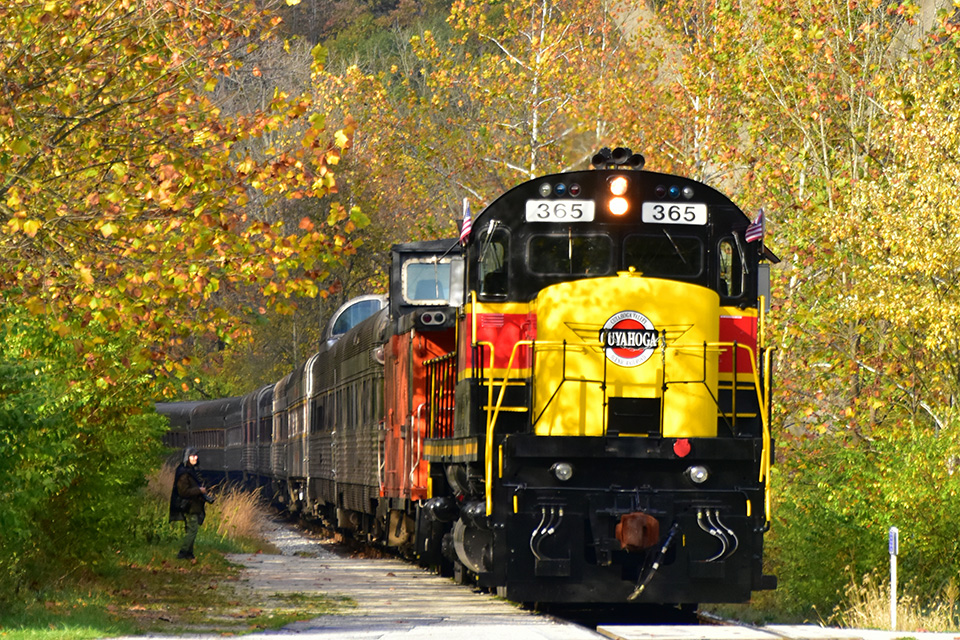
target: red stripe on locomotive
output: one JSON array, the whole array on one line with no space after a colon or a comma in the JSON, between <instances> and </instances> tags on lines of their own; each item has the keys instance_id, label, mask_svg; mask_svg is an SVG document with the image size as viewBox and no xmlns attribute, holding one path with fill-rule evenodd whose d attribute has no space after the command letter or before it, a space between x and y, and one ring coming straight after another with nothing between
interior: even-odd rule
<instances>
[{"instance_id":1,"label":"red stripe on locomotive","mask_svg":"<svg viewBox=\"0 0 960 640\"><path fill-rule=\"evenodd\" d=\"M754 357L757 351L758 331L758 322L755 316L733 316L721 315L719 323L719 338L721 342L735 342L750 348ZM750 374L754 371L751 362L751 353L744 349L738 349L737 358L737 374ZM719 360L719 373L732 373L733 369L732 347L724 347L721 352Z\"/></svg>"},{"instance_id":2,"label":"red stripe on locomotive","mask_svg":"<svg viewBox=\"0 0 960 640\"><path fill-rule=\"evenodd\" d=\"M519 340L536 340L536 313L480 313L476 315L477 320L476 339L478 343L491 343L494 348L493 369L504 369L508 366L514 347ZM490 366L489 353L484 349L481 362L474 362L475 353L469 347L461 350L465 357L461 359L461 371L469 370L475 366L485 368ZM529 369L532 365L530 347L522 346L513 360L512 369L517 370ZM472 314L466 314L461 335L462 346L468 346L473 335Z\"/></svg>"}]
</instances>

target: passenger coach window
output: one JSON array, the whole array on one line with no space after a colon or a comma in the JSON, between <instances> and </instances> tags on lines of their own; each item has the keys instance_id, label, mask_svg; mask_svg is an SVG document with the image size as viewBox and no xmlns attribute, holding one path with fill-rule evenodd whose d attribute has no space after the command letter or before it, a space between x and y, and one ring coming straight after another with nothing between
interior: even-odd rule
<instances>
[{"instance_id":1,"label":"passenger coach window","mask_svg":"<svg viewBox=\"0 0 960 640\"><path fill-rule=\"evenodd\" d=\"M733 240L725 239L720 241L718 249L719 263L719 287L718 291L722 296L739 297L743 291L743 270L739 252Z\"/></svg>"},{"instance_id":2,"label":"passenger coach window","mask_svg":"<svg viewBox=\"0 0 960 640\"><path fill-rule=\"evenodd\" d=\"M626 237L624 244L624 267L633 267L640 273L650 276L695 276L701 274L703 259L702 244L700 238L668 235L663 234L655 236L641 236L637 235Z\"/></svg>"},{"instance_id":3,"label":"passenger coach window","mask_svg":"<svg viewBox=\"0 0 960 640\"><path fill-rule=\"evenodd\" d=\"M484 231L479 237L480 255L478 267L479 294L486 297L503 298L508 294L509 270L507 257L509 256L509 234L505 228L495 228L491 231Z\"/></svg>"},{"instance_id":4,"label":"passenger coach window","mask_svg":"<svg viewBox=\"0 0 960 640\"><path fill-rule=\"evenodd\" d=\"M311 423L309 430L311 434L318 433L322 430L323 422L323 415L324 409L322 397L316 397L312 400Z\"/></svg>"},{"instance_id":5,"label":"passenger coach window","mask_svg":"<svg viewBox=\"0 0 960 640\"><path fill-rule=\"evenodd\" d=\"M541 235L532 237L529 242L527 259L530 272L548 275L603 275L610 272L611 266L612 240L607 236L595 235L591 236L561 235Z\"/></svg>"},{"instance_id":6,"label":"passenger coach window","mask_svg":"<svg viewBox=\"0 0 960 640\"><path fill-rule=\"evenodd\" d=\"M381 309L383 305L382 301L374 299L361 301L345 310L335 321L332 331L333 335L338 336L343 334Z\"/></svg>"}]
</instances>

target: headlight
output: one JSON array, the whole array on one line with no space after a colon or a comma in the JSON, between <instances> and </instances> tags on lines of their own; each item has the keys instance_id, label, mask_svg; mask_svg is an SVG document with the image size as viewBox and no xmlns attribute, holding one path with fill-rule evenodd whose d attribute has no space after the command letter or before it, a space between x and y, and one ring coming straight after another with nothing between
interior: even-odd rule
<instances>
[{"instance_id":1,"label":"headlight","mask_svg":"<svg viewBox=\"0 0 960 640\"><path fill-rule=\"evenodd\" d=\"M629 204L626 198L620 197L615 197L610 200L608 207L611 213L616 216L621 216L625 214L629 208Z\"/></svg>"},{"instance_id":2,"label":"headlight","mask_svg":"<svg viewBox=\"0 0 960 640\"><path fill-rule=\"evenodd\" d=\"M627 192L629 186L629 182L625 176L616 176L610 180L609 186L611 194L615 196L624 196Z\"/></svg>"},{"instance_id":3,"label":"headlight","mask_svg":"<svg viewBox=\"0 0 960 640\"><path fill-rule=\"evenodd\" d=\"M564 462L560 462L553 464L550 470L558 480L565 482L569 480L573 474L573 468L571 464Z\"/></svg>"},{"instance_id":4,"label":"headlight","mask_svg":"<svg viewBox=\"0 0 960 640\"><path fill-rule=\"evenodd\" d=\"M698 465L689 467L684 474L695 484L703 484L709 477L709 473L706 467Z\"/></svg>"}]
</instances>

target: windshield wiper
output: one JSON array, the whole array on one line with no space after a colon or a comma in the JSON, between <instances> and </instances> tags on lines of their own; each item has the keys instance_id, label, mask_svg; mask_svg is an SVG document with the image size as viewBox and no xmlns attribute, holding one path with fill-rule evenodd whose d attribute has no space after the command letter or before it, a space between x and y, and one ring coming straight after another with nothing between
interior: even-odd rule
<instances>
[{"instance_id":1,"label":"windshield wiper","mask_svg":"<svg viewBox=\"0 0 960 640\"><path fill-rule=\"evenodd\" d=\"M677 254L681 259L684 265L689 264L678 246L672 237L666 229L662 229L663 232L670 241Z\"/></svg>"}]
</instances>

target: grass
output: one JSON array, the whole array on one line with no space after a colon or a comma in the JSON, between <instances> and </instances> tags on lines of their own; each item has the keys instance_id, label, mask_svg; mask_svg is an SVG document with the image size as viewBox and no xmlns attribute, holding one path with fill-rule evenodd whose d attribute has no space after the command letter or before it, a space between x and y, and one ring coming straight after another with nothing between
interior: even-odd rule
<instances>
[{"instance_id":1,"label":"grass","mask_svg":"<svg viewBox=\"0 0 960 640\"><path fill-rule=\"evenodd\" d=\"M812 616L787 615L781 612L777 600L776 592L759 592L755 594L753 601L747 604L705 605L700 609L726 619L738 620L750 624L760 626L767 624L808 624L812 621L827 626L835 626L858 629L890 630L890 617L889 582L874 575L867 575L860 579L852 579L844 591L842 601L826 619L813 610L809 612ZM905 633L938 632L958 632L960 628L960 590L956 582L951 581L934 598L922 598L914 594L910 586L901 587L897 610L897 631Z\"/></svg>"},{"instance_id":2,"label":"grass","mask_svg":"<svg viewBox=\"0 0 960 640\"><path fill-rule=\"evenodd\" d=\"M937 632L957 631L960 627L960 591L955 581L950 581L936 598L926 602L911 593L909 584L898 597L897 610L897 631L912 632L932 631ZM844 604L835 610L830 622L845 627L871 629L890 629L890 583L869 574L861 580L851 581L844 593Z\"/></svg>"},{"instance_id":3,"label":"grass","mask_svg":"<svg viewBox=\"0 0 960 640\"><path fill-rule=\"evenodd\" d=\"M74 576L70 584L36 594L34 600L13 612L0 612L0 640L68 640L154 633L172 634L214 632L234 635L279 628L293 622L337 613L352 606L348 599L322 594L257 594L239 584L241 568L225 559L227 553L277 552L264 540L260 524L269 519L269 513L258 494L234 489L217 490L217 501L208 507L206 520L195 545L196 561L175 560L183 525L166 523L170 488L173 481L173 468L166 468L149 480L136 529L138 542L117 552L96 569Z\"/></svg>"}]
</instances>

